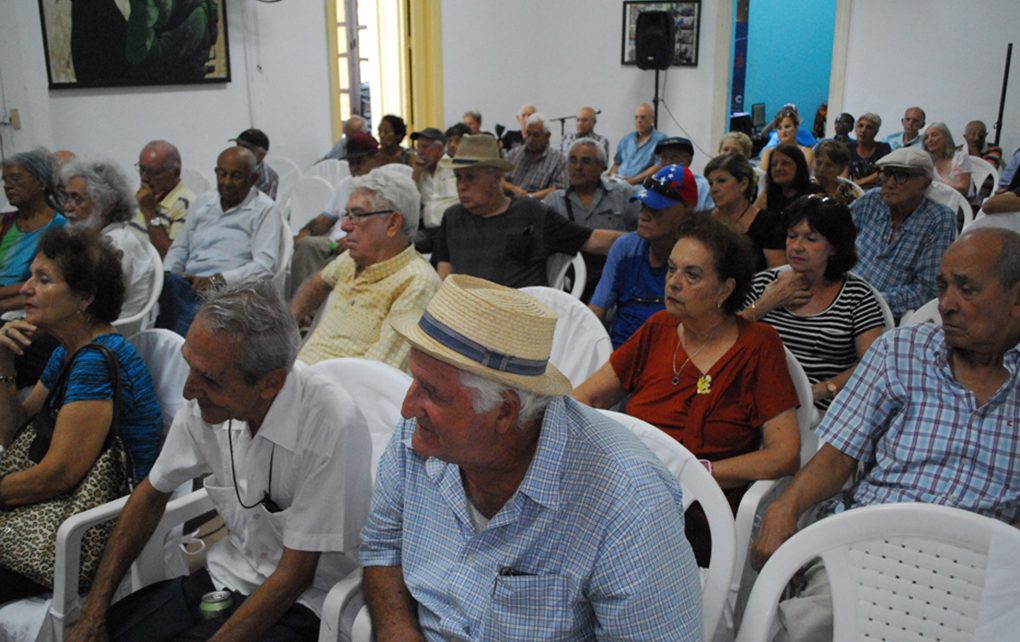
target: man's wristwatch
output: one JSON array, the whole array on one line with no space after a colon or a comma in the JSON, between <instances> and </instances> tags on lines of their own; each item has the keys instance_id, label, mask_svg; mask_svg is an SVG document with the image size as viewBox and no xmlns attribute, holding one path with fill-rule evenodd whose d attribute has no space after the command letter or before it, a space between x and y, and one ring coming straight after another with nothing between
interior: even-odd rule
<instances>
[{"instance_id":1,"label":"man's wristwatch","mask_svg":"<svg viewBox=\"0 0 1020 642\"><path fill-rule=\"evenodd\" d=\"M211 287L216 288L220 287L226 284L226 281L221 273L217 273L208 277L209 281Z\"/></svg>"},{"instance_id":2,"label":"man's wristwatch","mask_svg":"<svg viewBox=\"0 0 1020 642\"><path fill-rule=\"evenodd\" d=\"M148 222L148 226L151 227L168 228L170 224L170 220L166 217L161 215L158 215L151 218Z\"/></svg>"},{"instance_id":3,"label":"man's wristwatch","mask_svg":"<svg viewBox=\"0 0 1020 642\"><path fill-rule=\"evenodd\" d=\"M833 381L829 381L825 383L825 388L828 393L830 399L833 399L836 395L838 391L838 387Z\"/></svg>"}]
</instances>

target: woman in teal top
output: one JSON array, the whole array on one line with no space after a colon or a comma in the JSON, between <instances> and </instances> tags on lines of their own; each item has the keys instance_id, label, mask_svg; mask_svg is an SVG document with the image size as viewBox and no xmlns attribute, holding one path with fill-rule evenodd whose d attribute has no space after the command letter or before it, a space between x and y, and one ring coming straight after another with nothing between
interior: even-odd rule
<instances>
[{"instance_id":1,"label":"woman in teal top","mask_svg":"<svg viewBox=\"0 0 1020 642\"><path fill-rule=\"evenodd\" d=\"M56 191L56 163L48 151L42 148L13 155L2 165L2 178L6 199L17 210L0 216L0 313L22 308L23 299L19 292L23 282L27 280L40 237L47 229L64 225L67 221L58 211L59 207Z\"/></svg>"}]
</instances>

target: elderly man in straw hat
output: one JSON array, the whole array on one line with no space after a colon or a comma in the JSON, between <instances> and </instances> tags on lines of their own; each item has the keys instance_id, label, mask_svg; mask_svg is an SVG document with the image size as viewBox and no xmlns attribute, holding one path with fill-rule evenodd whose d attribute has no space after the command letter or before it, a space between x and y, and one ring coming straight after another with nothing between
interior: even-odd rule
<instances>
[{"instance_id":1,"label":"elderly man in straw hat","mask_svg":"<svg viewBox=\"0 0 1020 642\"><path fill-rule=\"evenodd\" d=\"M433 253L441 278L453 273L476 275L510 287L547 285L546 260L553 253L576 254L579 250L605 255L621 231L588 228L569 221L533 198L505 196L502 187L503 177L514 167L510 162L501 158L496 140L488 135L464 136L454 158L440 160L440 166L454 168L460 203L451 207L445 212Z\"/></svg>"},{"instance_id":2,"label":"elderly man in straw hat","mask_svg":"<svg viewBox=\"0 0 1020 642\"><path fill-rule=\"evenodd\" d=\"M680 485L635 436L617 423L569 398L571 384L548 360L557 315L525 293L466 275L449 276L422 315L407 314L390 321L412 346L410 367L414 380L401 409L404 416L381 459L370 519L362 533L365 595L377 640L484 640L632 638L663 640L701 640L700 583L691 550L685 538Z\"/></svg>"}]
</instances>

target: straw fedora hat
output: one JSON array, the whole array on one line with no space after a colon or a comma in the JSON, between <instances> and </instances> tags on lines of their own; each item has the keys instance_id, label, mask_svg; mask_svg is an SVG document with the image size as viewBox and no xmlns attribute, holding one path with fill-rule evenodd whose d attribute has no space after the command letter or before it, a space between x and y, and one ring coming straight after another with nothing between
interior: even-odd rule
<instances>
[{"instance_id":1,"label":"straw fedora hat","mask_svg":"<svg viewBox=\"0 0 1020 642\"><path fill-rule=\"evenodd\" d=\"M513 170L513 164L501 157L498 143L495 138L488 134L464 135L453 159L444 158L440 160L439 166L453 169L471 167L491 167L506 171Z\"/></svg>"},{"instance_id":2,"label":"straw fedora hat","mask_svg":"<svg viewBox=\"0 0 1020 642\"><path fill-rule=\"evenodd\" d=\"M479 278L456 273L447 277L423 313L405 312L391 317L390 324L414 347L439 360L458 368L506 385L544 395L569 395L572 389L569 380L550 363L549 359L557 317L554 311L526 293Z\"/></svg>"}]
</instances>

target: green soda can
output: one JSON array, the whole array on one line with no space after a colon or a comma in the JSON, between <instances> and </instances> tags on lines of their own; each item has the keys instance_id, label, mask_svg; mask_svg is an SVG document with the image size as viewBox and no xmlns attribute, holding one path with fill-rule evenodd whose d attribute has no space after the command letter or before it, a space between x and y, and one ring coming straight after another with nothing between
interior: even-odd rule
<instances>
[{"instance_id":1,"label":"green soda can","mask_svg":"<svg viewBox=\"0 0 1020 642\"><path fill-rule=\"evenodd\" d=\"M234 605L230 591L222 590L218 590L209 592L203 595L200 605L200 612L203 619L208 620L228 611Z\"/></svg>"}]
</instances>

